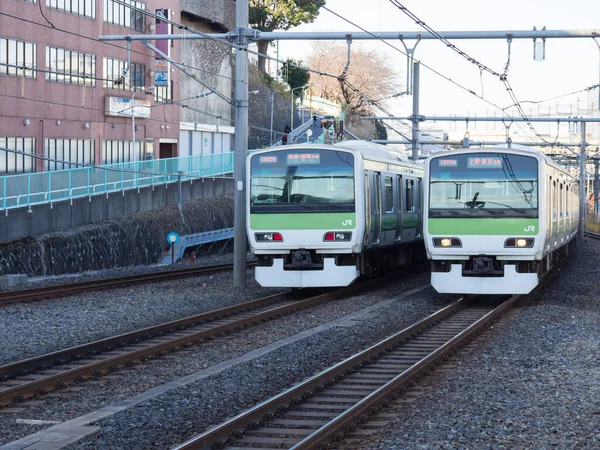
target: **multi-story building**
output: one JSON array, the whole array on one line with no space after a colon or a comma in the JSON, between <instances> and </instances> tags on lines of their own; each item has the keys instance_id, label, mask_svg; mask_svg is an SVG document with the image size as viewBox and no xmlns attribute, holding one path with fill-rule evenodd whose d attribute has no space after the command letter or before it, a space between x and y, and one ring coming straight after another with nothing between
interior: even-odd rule
<instances>
[{"instance_id":1,"label":"multi-story building","mask_svg":"<svg viewBox=\"0 0 600 450\"><path fill-rule=\"evenodd\" d=\"M179 1L137 0L0 0L0 31L0 174L44 171L75 167L72 163L105 164L178 156L180 106L172 101L179 99L180 72L139 41L131 41L129 50L127 41L100 41L99 36L162 33L170 32L171 26L141 12L164 13L172 20L180 21ZM180 41L157 41L152 43L176 61L179 57Z\"/></svg>"}]
</instances>

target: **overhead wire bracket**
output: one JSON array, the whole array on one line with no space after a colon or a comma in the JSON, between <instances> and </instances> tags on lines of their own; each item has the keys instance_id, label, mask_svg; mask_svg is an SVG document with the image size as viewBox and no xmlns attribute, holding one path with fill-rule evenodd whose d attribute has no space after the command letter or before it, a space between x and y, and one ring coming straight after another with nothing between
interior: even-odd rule
<instances>
[{"instance_id":1,"label":"overhead wire bracket","mask_svg":"<svg viewBox=\"0 0 600 450\"><path fill-rule=\"evenodd\" d=\"M404 40L404 36L401 32L399 35L398 33L398 38L404 47L406 52L407 62L406 75L407 73L406 92L407 95L412 95L413 91L413 79L414 75L413 71L414 53L418 44L422 39L422 33L418 33L416 42L412 48L409 48L406 44Z\"/></svg>"}]
</instances>

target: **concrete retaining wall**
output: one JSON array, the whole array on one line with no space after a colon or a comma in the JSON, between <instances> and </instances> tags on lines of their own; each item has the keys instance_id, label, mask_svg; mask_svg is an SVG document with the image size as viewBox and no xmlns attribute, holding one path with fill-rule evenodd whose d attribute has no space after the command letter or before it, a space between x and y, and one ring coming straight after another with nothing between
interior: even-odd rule
<instances>
[{"instance_id":1,"label":"concrete retaining wall","mask_svg":"<svg viewBox=\"0 0 600 450\"><path fill-rule=\"evenodd\" d=\"M137 265L153 264L158 262L169 246L165 238L169 232L174 231L181 235L193 234L210 230L233 227L234 207L233 196L221 196L193 200L182 204L181 212L176 204L168 207L139 214L107 220L97 223L0 244L0 275L13 274L26 274L31 276L54 275ZM44 211L51 220L46 224L50 226L67 225L73 217L86 216L86 209L60 205ZM127 196L109 197L106 202L102 202L98 207L106 212L124 212L124 205L134 203L127 200ZM28 224L33 228L42 228L45 219L35 211L28 216ZM141 200L143 193L139 193L137 200ZM214 186L205 182L205 187Z\"/></svg>"},{"instance_id":2,"label":"concrete retaining wall","mask_svg":"<svg viewBox=\"0 0 600 450\"><path fill-rule=\"evenodd\" d=\"M0 243L5 243L31 237L63 231L90 224L138 214L154 210L159 210L178 204L178 187L176 182L164 185L136 190L131 190L75 199L71 202L67 201L22 208L7 210L4 214L0 214ZM234 179L216 178L196 180L182 183L182 202L189 202L196 199L205 198L216 198L225 195L233 195Z\"/></svg>"}]
</instances>

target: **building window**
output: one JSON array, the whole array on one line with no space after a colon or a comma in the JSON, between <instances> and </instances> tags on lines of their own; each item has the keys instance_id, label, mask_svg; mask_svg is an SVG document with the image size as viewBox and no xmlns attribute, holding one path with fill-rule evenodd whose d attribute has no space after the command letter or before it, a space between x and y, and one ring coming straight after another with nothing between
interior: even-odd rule
<instances>
[{"instance_id":1,"label":"building window","mask_svg":"<svg viewBox=\"0 0 600 450\"><path fill-rule=\"evenodd\" d=\"M4 38L0 38L0 74L29 78L37 78L36 65L36 43L27 42Z\"/></svg>"},{"instance_id":2,"label":"building window","mask_svg":"<svg viewBox=\"0 0 600 450\"><path fill-rule=\"evenodd\" d=\"M137 157L135 159L132 149L132 141L103 140L102 157L102 164L114 164L138 161L142 161L145 155L145 151L146 141L136 141Z\"/></svg>"},{"instance_id":3,"label":"building window","mask_svg":"<svg viewBox=\"0 0 600 450\"><path fill-rule=\"evenodd\" d=\"M0 137L0 173L5 174L29 172L33 172L35 165L35 138L19 137Z\"/></svg>"},{"instance_id":4,"label":"building window","mask_svg":"<svg viewBox=\"0 0 600 450\"><path fill-rule=\"evenodd\" d=\"M127 71L127 61L115 59L105 57L103 67L104 88L128 90L133 91L135 87L145 87L145 74L146 66L143 64L135 63L131 62L131 70Z\"/></svg>"},{"instance_id":5,"label":"building window","mask_svg":"<svg viewBox=\"0 0 600 450\"><path fill-rule=\"evenodd\" d=\"M52 8L67 12L78 15L90 18L95 18L95 0L46 0L46 6Z\"/></svg>"},{"instance_id":6,"label":"building window","mask_svg":"<svg viewBox=\"0 0 600 450\"><path fill-rule=\"evenodd\" d=\"M45 158L46 156L45 167L45 171L69 169L82 168L85 166L77 164L93 165L95 162L95 141L90 139L49 138L45 140Z\"/></svg>"},{"instance_id":7,"label":"building window","mask_svg":"<svg viewBox=\"0 0 600 450\"><path fill-rule=\"evenodd\" d=\"M46 65L49 72L45 75L47 80L71 84L95 86L95 55L59 48L46 46Z\"/></svg>"},{"instance_id":8,"label":"building window","mask_svg":"<svg viewBox=\"0 0 600 450\"><path fill-rule=\"evenodd\" d=\"M104 22L122 26L136 30L141 32L145 31L145 21L144 14L141 10L147 9L144 3L132 0L122 0L118 3L112 0L104 0Z\"/></svg>"},{"instance_id":9,"label":"building window","mask_svg":"<svg viewBox=\"0 0 600 450\"><path fill-rule=\"evenodd\" d=\"M165 86L157 86L157 89L155 91L155 101L158 103L172 103L172 92L173 82L170 80L169 85Z\"/></svg>"}]
</instances>

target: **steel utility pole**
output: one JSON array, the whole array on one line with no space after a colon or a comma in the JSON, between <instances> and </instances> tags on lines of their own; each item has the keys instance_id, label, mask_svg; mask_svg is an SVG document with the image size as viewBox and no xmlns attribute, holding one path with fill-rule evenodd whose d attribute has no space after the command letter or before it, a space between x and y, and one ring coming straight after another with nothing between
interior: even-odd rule
<instances>
[{"instance_id":1,"label":"steel utility pole","mask_svg":"<svg viewBox=\"0 0 600 450\"><path fill-rule=\"evenodd\" d=\"M584 237L584 232L586 208L586 183L587 179L586 172L586 164L587 160L586 153L586 122L581 122L581 141L580 166L580 174L579 178L580 186L580 193L579 236L582 240Z\"/></svg>"},{"instance_id":2,"label":"steel utility pole","mask_svg":"<svg viewBox=\"0 0 600 450\"><path fill-rule=\"evenodd\" d=\"M420 61L413 62L413 104L412 127L412 160L417 161L419 158L419 123L420 119L419 114L419 91L420 69Z\"/></svg>"},{"instance_id":3,"label":"steel utility pole","mask_svg":"<svg viewBox=\"0 0 600 450\"><path fill-rule=\"evenodd\" d=\"M237 35L236 64L235 97L235 184L234 209L234 268L233 272L235 288L246 288L246 282L246 212L245 205L246 189L245 183L246 167L246 159L248 148L248 52L244 50L248 47L249 40L246 34L249 17L249 0L237 0L236 5L236 23Z\"/></svg>"}]
</instances>

